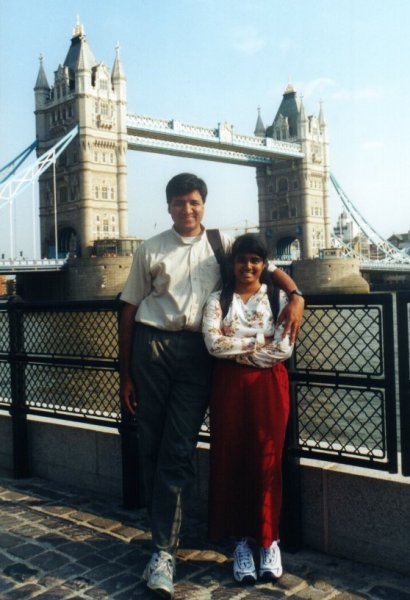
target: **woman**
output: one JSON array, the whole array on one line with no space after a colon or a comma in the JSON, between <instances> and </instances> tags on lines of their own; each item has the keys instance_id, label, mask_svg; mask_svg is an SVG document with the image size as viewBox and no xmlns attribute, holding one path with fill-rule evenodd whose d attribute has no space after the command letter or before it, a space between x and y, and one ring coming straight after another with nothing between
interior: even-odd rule
<instances>
[{"instance_id":1,"label":"woman","mask_svg":"<svg viewBox=\"0 0 410 600\"><path fill-rule=\"evenodd\" d=\"M291 355L292 349L288 337L282 339L283 327L276 327L275 322L286 301L284 293L272 288L267 270L267 250L255 234L245 234L234 241L230 259L232 273L222 290L211 295L205 307L203 322L203 334L209 352L220 360L216 360L210 406L211 440L210 510L209 534L214 539L233 535L238 540L234 553L233 575L236 581L244 583L255 582L257 577L254 559L248 540L253 539L259 547L259 577L273 579L283 575L279 545L279 525L282 491L282 454L289 411L288 375L283 362Z\"/></svg>"}]
</instances>

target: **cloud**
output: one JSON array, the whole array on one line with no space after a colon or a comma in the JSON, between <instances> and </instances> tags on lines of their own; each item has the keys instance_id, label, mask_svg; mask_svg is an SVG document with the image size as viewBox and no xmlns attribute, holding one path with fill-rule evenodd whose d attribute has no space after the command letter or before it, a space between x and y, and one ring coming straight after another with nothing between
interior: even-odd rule
<instances>
[{"instance_id":1,"label":"cloud","mask_svg":"<svg viewBox=\"0 0 410 600\"><path fill-rule=\"evenodd\" d=\"M306 82L300 84L300 91L305 99L313 98L317 99L318 96L328 96L327 88L335 87L337 84L333 79L329 78L319 78Z\"/></svg>"},{"instance_id":2,"label":"cloud","mask_svg":"<svg viewBox=\"0 0 410 600\"><path fill-rule=\"evenodd\" d=\"M376 88L369 88L347 89L340 88L331 93L330 97L333 99L346 101L347 100L355 100L370 99L379 98L384 95L383 90Z\"/></svg>"},{"instance_id":3,"label":"cloud","mask_svg":"<svg viewBox=\"0 0 410 600\"><path fill-rule=\"evenodd\" d=\"M260 36L255 28L251 27L247 27L245 28L239 28L234 31L232 36L233 40L233 45L236 50L244 54L251 56L256 54L266 46L266 41Z\"/></svg>"},{"instance_id":4,"label":"cloud","mask_svg":"<svg viewBox=\"0 0 410 600\"><path fill-rule=\"evenodd\" d=\"M320 96L327 99L347 101L373 99L382 97L386 94L382 88L368 87L353 89L345 88L341 87L337 81L331 78L322 77L309 81L299 83L295 88L302 93L305 99L315 98L316 100Z\"/></svg>"}]
</instances>

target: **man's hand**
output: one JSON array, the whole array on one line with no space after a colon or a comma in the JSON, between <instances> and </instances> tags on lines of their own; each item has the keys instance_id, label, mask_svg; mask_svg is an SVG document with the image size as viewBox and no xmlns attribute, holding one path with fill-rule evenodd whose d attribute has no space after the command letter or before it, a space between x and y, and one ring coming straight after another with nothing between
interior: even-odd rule
<instances>
[{"instance_id":1,"label":"man's hand","mask_svg":"<svg viewBox=\"0 0 410 600\"><path fill-rule=\"evenodd\" d=\"M120 381L120 394L121 406L125 408L132 416L134 416L137 404L137 400L136 396L135 387L130 377Z\"/></svg>"},{"instance_id":2,"label":"man's hand","mask_svg":"<svg viewBox=\"0 0 410 600\"><path fill-rule=\"evenodd\" d=\"M290 336L290 343L294 344L299 333L302 322L305 303L304 298L295 294L292 294L288 302L280 314L278 320L278 325L284 324L284 331L282 337L283 339L289 332Z\"/></svg>"}]
</instances>

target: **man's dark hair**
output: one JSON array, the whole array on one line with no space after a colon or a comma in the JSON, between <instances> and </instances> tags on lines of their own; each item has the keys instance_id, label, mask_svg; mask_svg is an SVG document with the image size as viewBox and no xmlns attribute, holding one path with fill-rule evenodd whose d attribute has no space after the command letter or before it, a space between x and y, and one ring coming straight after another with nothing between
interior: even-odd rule
<instances>
[{"instance_id":1,"label":"man's dark hair","mask_svg":"<svg viewBox=\"0 0 410 600\"><path fill-rule=\"evenodd\" d=\"M168 183L166 187L166 193L167 203L169 204L174 197L188 194L194 191L198 191L204 203L205 203L208 191L206 184L204 181L195 175L190 173L182 173L173 177Z\"/></svg>"}]
</instances>

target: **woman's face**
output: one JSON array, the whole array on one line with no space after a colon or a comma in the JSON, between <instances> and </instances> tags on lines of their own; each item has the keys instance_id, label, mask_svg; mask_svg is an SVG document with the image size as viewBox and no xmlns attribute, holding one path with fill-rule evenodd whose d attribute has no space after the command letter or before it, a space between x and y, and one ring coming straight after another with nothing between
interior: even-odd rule
<instances>
[{"instance_id":1,"label":"woman's face","mask_svg":"<svg viewBox=\"0 0 410 600\"><path fill-rule=\"evenodd\" d=\"M244 253L240 253L235 256L233 270L234 268L234 275L237 282L249 285L260 282L260 277L265 265L263 260L258 254Z\"/></svg>"}]
</instances>

